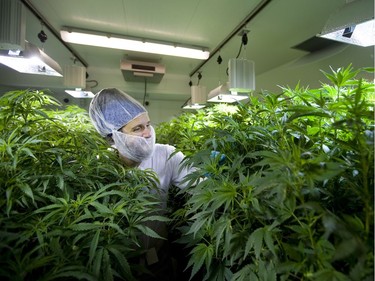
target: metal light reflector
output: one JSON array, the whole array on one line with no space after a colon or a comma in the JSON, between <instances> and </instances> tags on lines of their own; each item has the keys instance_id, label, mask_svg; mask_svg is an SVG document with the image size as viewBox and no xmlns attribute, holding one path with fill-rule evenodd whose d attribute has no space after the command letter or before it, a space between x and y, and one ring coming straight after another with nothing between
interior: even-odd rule
<instances>
[{"instance_id":1,"label":"metal light reflector","mask_svg":"<svg viewBox=\"0 0 375 281\"><path fill-rule=\"evenodd\" d=\"M244 100L248 99L248 95L238 95L236 92L235 94L230 92L229 87L229 83L224 83L226 84L221 85L214 89L209 92L208 97L208 102L219 103L233 103Z\"/></svg>"},{"instance_id":2,"label":"metal light reflector","mask_svg":"<svg viewBox=\"0 0 375 281\"><path fill-rule=\"evenodd\" d=\"M64 86L68 88L64 91L73 97L76 98L93 98L94 94L90 91L82 90L86 88L86 67L77 65L68 65L64 66Z\"/></svg>"},{"instance_id":3,"label":"metal light reflector","mask_svg":"<svg viewBox=\"0 0 375 281\"><path fill-rule=\"evenodd\" d=\"M23 73L44 75L51 76L58 76L62 77L62 70L59 64L51 58L36 46L26 41L25 44L25 50L21 51L0 50L0 63L1 63L19 72Z\"/></svg>"},{"instance_id":4,"label":"metal light reflector","mask_svg":"<svg viewBox=\"0 0 375 281\"><path fill-rule=\"evenodd\" d=\"M207 101L207 98L206 87L201 85L195 85L191 86L191 96L189 104L188 104L182 108L184 109L199 109L204 108Z\"/></svg>"},{"instance_id":5,"label":"metal light reflector","mask_svg":"<svg viewBox=\"0 0 375 281\"><path fill-rule=\"evenodd\" d=\"M356 0L344 5L338 9L330 16L321 33L317 35L317 36L345 43L366 47L375 45L375 32L374 9L374 4L373 0Z\"/></svg>"}]
</instances>

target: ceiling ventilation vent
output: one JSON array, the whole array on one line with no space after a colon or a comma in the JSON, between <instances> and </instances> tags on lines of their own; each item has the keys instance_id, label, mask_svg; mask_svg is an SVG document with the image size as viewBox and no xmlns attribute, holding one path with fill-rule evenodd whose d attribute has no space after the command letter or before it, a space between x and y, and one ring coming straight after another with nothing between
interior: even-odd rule
<instances>
[{"instance_id":1,"label":"ceiling ventilation vent","mask_svg":"<svg viewBox=\"0 0 375 281\"><path fill-rule=\"evenodd\" d=\"M127 60L123 59L121 62L121 70L123 74L125 80L131 82L143 82L145 81L153 83L159 83L163 77L165 73L165 66L157 63L138 61Z\"/></svg>"}]
</instances>

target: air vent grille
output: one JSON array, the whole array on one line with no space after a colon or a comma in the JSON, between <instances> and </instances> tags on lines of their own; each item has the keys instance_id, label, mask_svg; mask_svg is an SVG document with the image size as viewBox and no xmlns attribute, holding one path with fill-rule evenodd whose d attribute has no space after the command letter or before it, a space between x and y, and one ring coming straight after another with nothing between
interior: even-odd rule
<instances>
[{"instance_id":1,"label":"air vent grille","mask_svg":"<svg viewBox=\"0 0 375 281\"><path fill-rule=\"evenodd\" d=\"M122 59L121 64L121 70L123 74L125 80L131 82L144 82L146 81L152 83L160 83L165 73L165 66L157 63L148 62L140 61L134 61Z\"/></svg>"},{"instance_id":2,"label":"air vent grille","mask_svg":"<svg viewBox=\"0 0 375 281\"><path fill-rule=\"evenodd\" d=\"M140 70L155 71L156 69L156 67L154 66L148 65L132 64L132 69L136 70Z\"/></svg>"}]
</instances>

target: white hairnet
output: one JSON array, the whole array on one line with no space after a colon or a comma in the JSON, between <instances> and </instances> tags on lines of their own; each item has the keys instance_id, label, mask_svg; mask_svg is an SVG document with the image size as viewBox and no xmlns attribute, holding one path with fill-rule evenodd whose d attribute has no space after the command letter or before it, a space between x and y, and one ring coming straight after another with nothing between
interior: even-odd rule
<instances>
[{"instance_id":1,"label":"white hairnet","mask_svg":"<svg viewBox=\"0 0 375 281\"><path fill-rule=\"evenodd\" d=\"M113 131L112 137L114 141L116 149L120 152L119 153L127 158L140 163L145 160L151 157L154 150L155 144L155 132L152 126L150 126L151 130L151 137L146 138L139 136L122 133L121 131Z\"/></svg>"},{"instance_id":2,"label":"white hairnet","mask_svg":"<svg viewBox=\"0 0 375 281\"><path fill-rule=\"evenodd\" d=\"M92 100L89 107L89 115L97 131L103 136L107 136L120 129L132 120L147 111L139 102L127 94L115 88L106 88L98 92Z\"/></svg>"}]
</instances>

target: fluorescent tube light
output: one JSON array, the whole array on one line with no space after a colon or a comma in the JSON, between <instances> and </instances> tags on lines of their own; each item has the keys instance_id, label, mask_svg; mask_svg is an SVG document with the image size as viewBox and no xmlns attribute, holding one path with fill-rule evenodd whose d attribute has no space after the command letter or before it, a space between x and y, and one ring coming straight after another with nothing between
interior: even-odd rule
<instances>
[{"instance_id":1,"label":"fluorescent tube light","mask_svg":"<svg viewBox=\"0 0 375 281\"><path fill-rule=\"evenodd\" d=\"M111 48L132 51L150 53L174 56L198 59L206 60L209 56L209 52L204 47L186 46L179 44L170 43L147 39L104 33L92 31L75 29L75 28L66 27L61 30L60 34L63 40L70 43L101 47Z\"/></svg>"},{"instance_id":2,"label":"fluorescent tube light","mask_svg":"<svg viewBox=\"0 0 375 281\"><path fill-rule=\"evenodd\" d=\"M62 77L62 70L59 64L37 47L26 41L25 44L25 51L18 51L0 50L0 63L1 63L19 72L23 73L44 75L51 76L58 76Z\"/></svg>"},{"instance_id":3,"label":"fluorescent tube light","mask_svg":"<svg viewBox=\"0 0 375 281\"><path fill-rule=\"evenodd\" d=\"M374 6L373 0L356 0L344 5L338 9L330 16L321 33L317 35L317 36L345 43L366 47L375 45L375 35Z\"/></svg>"}]
</instances>

